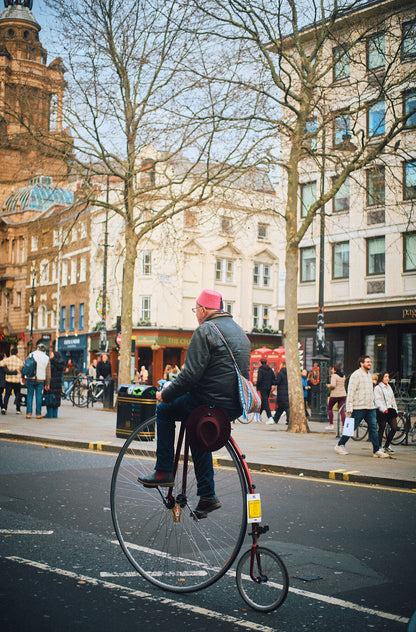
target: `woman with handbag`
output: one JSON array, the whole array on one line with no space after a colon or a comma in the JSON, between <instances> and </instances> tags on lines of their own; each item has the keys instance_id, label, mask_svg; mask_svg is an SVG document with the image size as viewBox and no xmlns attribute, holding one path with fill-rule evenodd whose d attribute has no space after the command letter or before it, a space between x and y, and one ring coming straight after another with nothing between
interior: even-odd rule
<instances>
[{"instance_id":1,"label":"woman with handbag","mask_svg":"<svg viewBox=\"0 0 416 632\"><path fill-rule=\"evenodd\" d=\"M397 414L398 410L393 391L389 384L389 372L381 372L378 377L377 384L374 389L374 400L376 408L376 414L378 429L378 433L380 448L382 445L382 440L386 424L389 424L390 430L387 436L384 450L389 453L394 452L390 446L392 440L397 429Z\"/></svg>"},{"instance_id":2,"label":"woman with handbag","mask_svg":"<svg viewBox=\"0 0 416 632\"><path fill-rule=\"evenodd\" d=\"M58 409L61 403L62 387L62 377L65 365L65 363L61 355L58 351L50 351L50 368L51 372L50 389L44 392L45 401L47 409L46 418L57 418L58 414Z\"/></svg>"}]
</instances>

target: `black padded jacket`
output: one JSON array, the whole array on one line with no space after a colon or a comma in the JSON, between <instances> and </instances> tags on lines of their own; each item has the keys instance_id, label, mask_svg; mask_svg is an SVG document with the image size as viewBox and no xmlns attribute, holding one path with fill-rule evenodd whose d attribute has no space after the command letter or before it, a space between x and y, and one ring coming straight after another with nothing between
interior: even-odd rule
<instances>
[{"instance_id":1,"label":"black padded jacket","mask_svg":"<svg viewBox=\"0 0 416 632\"><path fill-rule=\"evenodd\" d=\"M174 382L165 388L162 393L163 401L168 403L180 396L189 392L202 404L214 404L229 410L241 410L238 392L238 385L235 367L230 355L219 335L208 322L213 321L225 338L232 351L243 376L249 377L250 349L250 341L242 329L233 319L230 315L224 312L216 312L207 318L194 332L189 345L184 366Z\"/></svg>"}]
</instances>

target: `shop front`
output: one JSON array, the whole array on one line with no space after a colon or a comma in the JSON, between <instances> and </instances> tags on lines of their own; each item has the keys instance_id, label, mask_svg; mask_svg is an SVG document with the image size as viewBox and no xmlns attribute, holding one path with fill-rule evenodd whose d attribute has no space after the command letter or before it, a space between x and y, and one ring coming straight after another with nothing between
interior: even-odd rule
<instances>
[{"instance_id":1,"label":"shop front","mask_svg":"<svg viewBox=\"0 0 416 632\"><path fill-rule=\"evenodd\" d=\"M326 343L330 366L340 363L348 375L358 367L358 357L364 353L372 358L373 372L389 371L391 377L399 383L404 380L409 384L409 395L416 389L416 305L410 306L380 307L334 311L330 310L325 312L325 325ZM305 348L306 367L310 370L312 358L315 352L316 314L302 312L299 316L299 337Z\"/></svg>"},{"instance_id":2,"label":"shop front","mask_svg":"<svg viewBox=\"0 0 416 632\"><path fill-rule=\"evenodd\" d=\"M66 364L69 359L78 366L78 372L86 373L87 367L87 349L88 337L85 333L80 335L74 336L59 337L58 340L57 350L61 353L63 359Z\"/></svg>"}]
</instances>

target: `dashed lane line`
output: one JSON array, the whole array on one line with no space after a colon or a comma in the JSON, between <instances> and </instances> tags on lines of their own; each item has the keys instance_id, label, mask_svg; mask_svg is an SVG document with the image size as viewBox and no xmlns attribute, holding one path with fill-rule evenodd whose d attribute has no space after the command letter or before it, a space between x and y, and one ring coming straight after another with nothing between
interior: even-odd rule
<instances>
[{"instance_id":1,"label":"dashed lane line","mask_svg":"<svg viewBox=\"0 0 416 632\"><path fill-rule=\"evenodd\" d=\"M55 532L52 530L18 530L4 529L0 529L0 534L15 535L51 535Z\"/></svg>"},{"instance_id":2,"label":"dashed lane line","mask_svg":"<svg viewBox=\"0 0 416 632\"><path fill-rule=\"evenodd\" d=\"M5 558L11 561L33 567L43 571L50 572L95 586L106 588L135 597L141 598L156 603L170 606L174 608L183 610L224 622L228 622L243 628L260 632L275 632L275 628L244 620L222 613L213 611L202 607L196 606L165 597L156 597L148 593L110 582L79 574L42 563L14 556Z\"/></svg>"}]
</instances>

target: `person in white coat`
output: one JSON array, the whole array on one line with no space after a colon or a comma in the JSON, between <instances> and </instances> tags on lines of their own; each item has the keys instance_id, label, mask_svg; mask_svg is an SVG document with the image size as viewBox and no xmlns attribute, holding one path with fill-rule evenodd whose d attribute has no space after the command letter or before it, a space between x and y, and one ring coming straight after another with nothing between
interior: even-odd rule
<instances>
[{"instance_id":1,"label":"person in white coat","mask_svg":"<svg viewBox=\"0 0 416 632\"><path fill-rule=\"evenodd\" d=\"M394 394L389 382L389 372L381 372L378 377L377 384L374 389L374 400L376 408L376 414L378 430L379 443L381 447L386 424L390 425L390 430L387 435L384 450L390 453L394 452L390 445L397 429L397 415L398 409Z\"/></svg>"}]
</instances>

